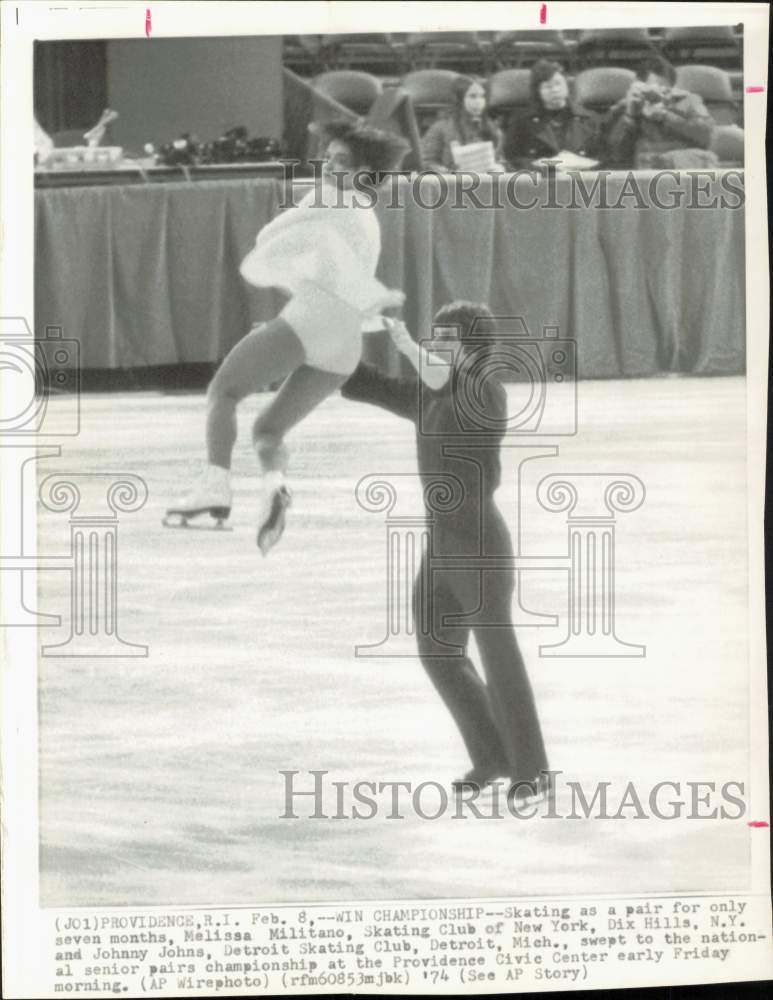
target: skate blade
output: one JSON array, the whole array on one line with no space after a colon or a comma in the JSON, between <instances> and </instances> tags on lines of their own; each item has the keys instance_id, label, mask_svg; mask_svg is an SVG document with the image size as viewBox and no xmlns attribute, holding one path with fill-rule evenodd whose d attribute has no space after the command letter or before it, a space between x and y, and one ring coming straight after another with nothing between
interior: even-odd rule
<instances>
[{"instance_id":1,"label":"skate blade","mask_svg":"<svg viewBox=\"0 0 773 1000\"><path fill-rule=\"evenodd\" d=\"M291 504L291 496L286 487L280 487L273 495L270 513L263 525L259 528L257 536L257 545L264 557L277 543L283 535L286 524L286 510Z\"/></svg>"},{"instance_id":2,"label":"skate blade","mask_svg":"<svg viewBox=\"0 0 773 1000\"><path fill-rule=\"evenodd\" d=\"M219 531L230 531L234 529L225 522L230 513L230 509L224 508L205 508L205 509L189 512L184 512L177 510L168 510L162 519L162 525L168 528ZM205 514L210 515L214 522L198 520Z\"/></svg>"},{"instance_id":3,"label":"skate blade","mask_svg":"<svg viewBox=\"0 0 773 1000\"><path fill-rule=\"evenodd\" d=\"M513 795L513 789L511 788L508 793L508 801L517 803L518 808L527 807L535 807L544 803L551 804L555 803L555 788L553 783L548 783L538 782L536 789L525 794Z\"/></svg>"}]
</instances>

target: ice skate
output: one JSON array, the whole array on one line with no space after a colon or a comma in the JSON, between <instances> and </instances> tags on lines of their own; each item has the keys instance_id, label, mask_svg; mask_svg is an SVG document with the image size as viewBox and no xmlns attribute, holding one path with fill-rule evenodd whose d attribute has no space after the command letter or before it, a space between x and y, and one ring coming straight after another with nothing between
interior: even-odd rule
<instances>
[{"instance_id":1,"label":"ice skate","mask_svg":"<svg viewBox=\"0 0 773 1000\"><path fill-rule=\"evenodd\" d=\"M264 557L276 545L284 532L286 520L286 512L292 501L291 494L282 477L269 474L265 477L263 496L258 521L257 544Z\"/></svg>"},{"instance_id":2,"label":"ice skate","mask_svg":"<svg viewBox=\"0 0 773 1000\"><path fill-rule=\"evenodd\" d=\"M539 805L544 802L552 802L555 798L555 787L550 772L541 772L538 776L529 781L520 780L513 783L508 791L508 802L519 808Z\"/></svg>"},{"instance_id":3,"label":"ice skate","mask_svg":"<svg viewBox=\"0 0 773 1000\"><path fill-rule=\"evenodd\" d=\"M214 465L209 465L197 483L172 506L168 507L162 522L165 527L180 528L193 527L199 529L232 530L224 524L231 512L232 495L229 471ZM214 522L200 519L207 514Z\"/></svg>"},{"instance_id":4,"label":"ice skate","mask_svg":"<svg viewBox=\"0 0 773 1000\"><path fill-rule=\"evenodd\" d=\"M492 766L488 767L474 767L461 778L455 779L451 785L453 792L459 794L469 789L476 789L480 793L494 784L501 778L505 777L507 770L506 766L501 767Z\"/></svg>"}]
</instances>

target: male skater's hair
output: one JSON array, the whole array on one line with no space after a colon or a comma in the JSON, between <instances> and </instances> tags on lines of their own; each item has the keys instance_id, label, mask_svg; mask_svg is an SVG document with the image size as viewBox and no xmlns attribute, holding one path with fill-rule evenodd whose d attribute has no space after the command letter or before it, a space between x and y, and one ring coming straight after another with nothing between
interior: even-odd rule
<instances>
[{"instance_id":1,"label":"male skater's hair","mask_svg":"<svg viewBox=\"0 0 773 1000\"><path fill-rule=\"evenodd\" d=\"M675 67L664 57L659 54L654 50L642 59L636 70L636 75L639 80L646 81L649 75L653 74L665 79L672 88L676 82L677 74Z\"/></svg>"},{"instance_id":2,"label":"male skater's hair","mask_svg":"<svg viewBox=\"0 0 773 1000\"><path fill-rule=\"evenodd\" d=\"M326 142L337 140L343 142L350 148L356 166L377 174L397 168L410 147L408 142L395 133L372 127L360 121L348 121L343 120L329 122L319 126L318 130Z\"/></svg>"},{"instance_id":3,"label":"male skater's hair","mask_svg":"<svg viewBox=\"0 0 773 1000\"><path fill-rule=\"evenodd\" d=\"M492 333L493 316L487 305L466 300L457 300L440 307L433 318L433 327L456 327L459 331L459 336L462 341L468 340L473 337Z\"/></svg>"}]
</instances>

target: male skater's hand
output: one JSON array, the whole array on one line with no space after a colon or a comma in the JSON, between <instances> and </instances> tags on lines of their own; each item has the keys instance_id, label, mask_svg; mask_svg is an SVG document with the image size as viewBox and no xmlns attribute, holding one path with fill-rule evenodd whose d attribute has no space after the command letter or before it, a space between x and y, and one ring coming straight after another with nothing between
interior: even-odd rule
<instances>
[{"instance_id":1,"label":"male skater's hand","mask_svg":"<svg viewBox=\"0 0 773 1000\"><path fill-rule=\"evenodd\" d=\"M451 372L451 367L446 364L432 363L425 348L414 340L404 323L400 320L383 318L395 346L408 360L420 376L424 384L435 390L440 390L448 382Z\"/></svg>"},{"instance_id":2,"label":"male skater's hand","mask_svg":"<svg viewBox=\"0 0 773 1000\"><path fill-rule=\"evenodd\" d=\"M407 328L402 320L395 319L384 317L384 322L394 344L401 353L406 353L416 346Z\"/></svg>"}]
</instances>

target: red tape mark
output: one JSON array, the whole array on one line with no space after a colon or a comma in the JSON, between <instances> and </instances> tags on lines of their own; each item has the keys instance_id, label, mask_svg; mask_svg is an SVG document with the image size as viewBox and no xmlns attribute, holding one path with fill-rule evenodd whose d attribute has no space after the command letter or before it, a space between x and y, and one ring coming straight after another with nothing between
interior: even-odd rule
<instances>
[{"instance_id":1,"label":"red tape mark","mask_svg":"<svg viewBox=\"0 0 773 1000\"><path fill-rule=\"evenodd\" d=\"M541 6L539 20L541 24L546 24L546 20L547 14L546 4L543 3Z\"/></svg>"},{"instance_id":2,"label":"red tape mark","mask_svg":"<svg viewBox=\"0 0 773 1000\"><path fill-rule=\"evenodd\" d=\"M150 38L152 26L151 21L151 13L150 8L146 9L145 22L145 33L147 38Z\"/></svg>"},{"instance_id":3,"label":"red tape mark","mask_svg":"<svg viewBox=\"0 0 773 1000\"><path fill-rule=\"evenodd\" d=\"M760 86L746 86L746 93L760 93L764 92L764 87Z\"/></svg>"},{"instance_id":4,"label":"red tape mark","mask_svg":"<svg viewBox=\"0 0 773 1000\"><path fill-rule=\"evenodd\" d=\"M766 828L770 825L765 821L749 821L747 825L752 828Z\"/></svg>"}]
</instances>

